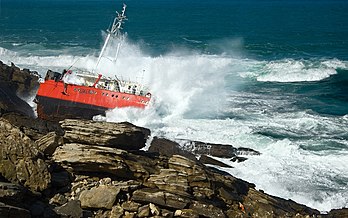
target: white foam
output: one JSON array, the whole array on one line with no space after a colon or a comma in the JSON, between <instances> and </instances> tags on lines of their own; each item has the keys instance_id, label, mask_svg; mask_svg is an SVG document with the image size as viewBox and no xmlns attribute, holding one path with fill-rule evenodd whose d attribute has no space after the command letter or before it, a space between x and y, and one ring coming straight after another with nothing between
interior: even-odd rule
<instances>
[{"instance_id":1,"label":"white foam","mask_svg":"<svg viewBox=\"0 0 348 218\"><path fill-rule=\"evenodd\" d=\"M257 188L262 189L268 193L273 195L280 196L287 199L291 199L322 211L328 211L333 208L347 207L348 194L343 194L348 192L344 184L340 181L336 181L340 176L342 181L346 181L348 177L348 172L344 164L348 161L347 154L319 156L306 151L301 150L296 143L286 140L275 141L269 144L265 148L257 149L263 154L259 156L248 156L249 160L234 166L235 168L227 170L232 174L248 181L252 181L256 184ZM341 198L334 201L334 196ZM232 164L228 161L224 162L228 164Z\"/></svg>"},{"instance_id":2,"label":"white foam","mask_svg":"<svg viewBox=\"0 0 348 218\"><path fill-rule=\"evenodd\" d=\"M292 136L305 136L319 144L338 136L336 140L346 142L347 122L347 115L339 118L315 115L304 112L296 112L291 111L279 113L273 108L281 107L288 108L292 101L290 97L284 99L266 95L237 92L233 93L226 89L226 77L234 78L228 84L228 88L233 85L236 90L247 80L287 82L322 80L336 73L336 69L346 67L345 63L337 60L301 61L288 59L270 62L245 59L234 59L226 56L183 53L178 52L156 57L149 56L135 45L124 42L117 61L113 62L104 58L98 70L107 76L113 77L117 75L123 79L137 80L150 86L153 98L151 105L144 110L125 108L108 111L105 118L101 117L95 118L115 122L127 121L150 128L153 136L163 136L173 139L186 139L225 144L231 144L237 147L249 147L261 152L261 156L250 156L248 161L237 164L224 160L235 167L228 172L255 184L268 193L285 198L289 198L324 211L334 208L347 207L347 189L337 181L341 180L346 183L348 179L348 174L346 166L348 154L345 150L334 152L311 152L301 149L302 143L311 143L310 140L275 139L261 132L265 130L283 134L288 133ZM0 59L6 62L11 61L18 65L38 70L42 75L49 69L62 70L76 61L75 68L93 69L97 59L96 55L84 56L62 55L40 56L22 56L15 52L0 48ZM225 119L211 119L222 111L235 114L237 118ZM113 49L107 54L113 58Z\"/></svg>"},{"instance_id":3,"label":"white foam","mask_svg":"<svg viewBox=\"0 0 348 218\"><path fill-rule=\"evenodd\" d=\"M330 60L302 60L284 59L282 60L272 61L268 62L264 61L260 62L249 62L248 68L243 71L239 72L240 76L245 78L249 77L254 78L258 81L267 82L291 82L314 81L319 81L327 78L337 73L336 69L342 68L346 69L348 65L344 62L340 61L336 59Z\"/></svg>"}]
</instances>

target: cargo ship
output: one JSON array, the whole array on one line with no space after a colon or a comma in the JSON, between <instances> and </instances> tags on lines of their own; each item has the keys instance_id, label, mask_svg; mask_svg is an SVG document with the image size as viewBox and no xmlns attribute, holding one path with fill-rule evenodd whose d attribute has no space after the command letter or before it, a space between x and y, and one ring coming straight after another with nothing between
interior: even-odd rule
<instances>
[{"instance_id":1,"label":"cargo ship","mask_svg":"<svg viewBox=\"0 0 348 218\"><path fill-rule=\"evenodd\" d=\"M121 33L122 25L126 19L125 13L126 5L123 5L122 12L117 14L108 33L94 69L92 72L84 71L74 71L69 69L65 70L61 73L48 70L45 77L41 82L36 96L34 101L37 105L37 113L39 118L49 120L62 120L68 118L92 119L95 115L104 115L107 110L118 108L126 107L145 108L149 103L151 99L151 94L148 88L142 84L136 82L121 80L117 78L113 79L95 73L107 47L111 37L122 38L123 34ZM121 40L117 47L115 59L116 61L119 52Z\"/></svg>"}]
</instances>

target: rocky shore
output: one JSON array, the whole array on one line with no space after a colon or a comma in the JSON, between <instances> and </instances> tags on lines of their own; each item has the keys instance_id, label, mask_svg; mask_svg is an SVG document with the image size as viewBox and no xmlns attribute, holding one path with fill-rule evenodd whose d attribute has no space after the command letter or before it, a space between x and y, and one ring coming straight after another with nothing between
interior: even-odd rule
<instances>
[{"instance_id":1,"label":"rocky shore","mask_svg":"<svg viewBox=\"0 0 348 218\"><path fill-rule=\"evenodd\" d=\"M38 86L37 73L5 65L0 62L0 89L2 93L0 100L0 217L130 217L285 217L348 217L348 209L333 210L325 214L301 204L269 195L257 189L254 184L244 181L219 170L213 166L228 167L213 157L231 158L235 162L248 161L240 154L263 155L249 148L235 148L230 145L211 144L197 141L178 140L174 142L167 139L155 137L149 142L150 130L126 122L120 123L113 123L68 119L58 122L45 121L35 118L32 108L20 98L34 94ZM141 150L146 144L150 142L148 151Z\"/></svg>"}]
</instances>

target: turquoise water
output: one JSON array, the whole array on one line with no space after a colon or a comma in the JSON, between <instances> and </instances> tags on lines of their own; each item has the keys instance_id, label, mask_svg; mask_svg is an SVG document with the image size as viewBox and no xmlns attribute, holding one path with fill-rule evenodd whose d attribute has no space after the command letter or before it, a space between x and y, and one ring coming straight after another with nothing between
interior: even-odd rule
<instances>
[{"instance_id":1,"label":"turquoise water","mask_svg":"<svg viewBox=\"0 0 348 218\"><path fill-rule=\"evenodd\" d=\"M298 201L324 211L334 208L348 207L348 171L346 167L348 160L348 2L344 0L243 0L200 0L130 0L125 2L128 6L126 13L129 19L123 26L128 38L122 47L117 63L103 62L102 72L129 78L141 79L151 87L156 98L153 108L141 113L130 110L111 111L105 118L110 121L128 120L151 129L154 134L171 138L184 138L251 147L262 152L261 157L250 157L247 162L237 165L224 160L235 167L230 173L252 182L269 193ZM105 36L105 31L111 23L116 10L121 10L122 1L100 0L61 0L57 1L39 0L0 0L0 60L7 63L11 61L21 66L36 70L43 75L47 69L61 70L75 63L76 67L92 69ZM109 47L109 54L114 53L115 47Z\"/></svg>"}]
</instances>

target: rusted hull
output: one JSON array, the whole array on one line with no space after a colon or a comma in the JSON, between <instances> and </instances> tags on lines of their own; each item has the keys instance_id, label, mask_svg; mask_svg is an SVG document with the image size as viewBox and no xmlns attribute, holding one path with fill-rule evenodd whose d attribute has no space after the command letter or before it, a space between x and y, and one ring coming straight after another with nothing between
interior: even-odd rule
<instances>
[{"instance_id":1,"label":"rusted hull","mask_svg":"<svg viewBox=\"0 0 348 218\"><path fill-rule=\"evenodd\" d=\"M66 119L70 118L87 119L91 119L97 115L105 115L105 111L109 109L108 108L92 106L93 105L84 104L73 102L52 98L38 96L36 97L37 105L37 113L39 118L47 120L57 121Z\"/></svg>"}]
</instances>

